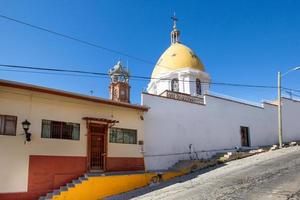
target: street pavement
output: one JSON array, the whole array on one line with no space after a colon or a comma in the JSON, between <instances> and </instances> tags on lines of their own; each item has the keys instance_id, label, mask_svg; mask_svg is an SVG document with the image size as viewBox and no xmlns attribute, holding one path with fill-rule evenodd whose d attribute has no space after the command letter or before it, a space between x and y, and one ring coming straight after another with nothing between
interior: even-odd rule
<instances>
[{"instance_id":1,"label":"street pavement","mask_svg":"<svg viewBox=\"0 0 300 200\"><path fill-rule=\"evenodd\" d=\"M150 200L173 199L203 199L212 200L216 199L221 200L229 199L238 200L244 199L267 200L293 200L300 199L300 147L296 146L268 152L256 155L246 158L229 162L225 164L192 173L160 184L155 186L150 186L109 198L106 198L110 200L127 199Z\"/></svg>"}]
</instances>

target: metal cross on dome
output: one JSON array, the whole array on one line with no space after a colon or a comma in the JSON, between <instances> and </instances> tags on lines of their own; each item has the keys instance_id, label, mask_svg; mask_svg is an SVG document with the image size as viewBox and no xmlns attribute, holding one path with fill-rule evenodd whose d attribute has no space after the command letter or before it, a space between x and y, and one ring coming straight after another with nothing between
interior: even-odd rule
<instances>
[{"instance_id":1,"label":"metal cross on dome","mask_svg":"<svg viewBox=\"0 0 300 200\"><path fill-rule=\"evenodd\" d=\"M178 20L177 16L176 18L176 14L174 11L174 15L170 18L172 19L174 24L173 26L174 30L176 27L176 23Z\"/></svg>"}]
</instances>

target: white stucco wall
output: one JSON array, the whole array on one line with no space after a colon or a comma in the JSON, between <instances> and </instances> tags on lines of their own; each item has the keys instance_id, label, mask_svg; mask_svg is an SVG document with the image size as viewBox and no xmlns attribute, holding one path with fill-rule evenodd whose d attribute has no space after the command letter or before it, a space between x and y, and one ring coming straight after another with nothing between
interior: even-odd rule
<instances>
[{"instance_id":1,"label":"white stucco wall","mask_svg":"<svg viewBox=\"0 0 300 200\"><path fill-rule=\"evenodd\" d=\"M29 155L77 156L87 156L87 134L86 121L82 120L83 117L92 117L114 119L120 122L114 127L136 129L138 134L138 140L144 140L143 133L143 122L140 118L143 112L133 109L104 104L97 103L81 100L25 90L6 87L0 87L0 115L13 115L18 117L17 122L17 136L6 136L0 135L0 193L13 192L22 192L27 191L29 158ZM41 125L42 119L76 123L80 123L80 140L69 140L59 139L41 138ZM108 142L108 157L143 157L141 150L141 146L136 144L114 144ZM25 138L21 123L26 119L31 122L29 133L32 133L32 141L28 143L24 144Z\"/></svg>"},{"instance_id":2,"label":"white stucco wall","mask_svg":"<svg viewBox=\"0 0 300 200\"><path fill-rule=\"evenodd\" d=\"M298 101L292 100L285 98L283 98L282 114L283 124L283 141L295 141L300 139L300 125L299 121L300 111L300 102Z\"/></svg>"},{"instance_id":3,"label":"white stucco wall","mask_svg":"<svg viewBox=\"0 0 300 200\"><path fill-rule=\"evenodd\" d=\"M171 166L180 159L187 159L190 155L167 155L169 154L189 152L189 145L192 144L194 151L212 150L233 148L236 146L241 146L240 126L247 126L250 130L250 142L251 146L259 146L273 144L277 143L278 139L277 130L277 106L265 104L262 107L250 105L208 95L204 96L205 105L201 105L184 102L147 94L142 94L142 104L150 107L150 110L145 115L145 159L147 170L165 169ZM287 99L283 99L283 113L284 141L296 140L300 140L300 123L294 123L300 113L300 102L291 101ZM199 156L208 156L212 154L203 153ZM152 156L154 155L165 155L163 156Z\"/></svg>"}]
</instances>

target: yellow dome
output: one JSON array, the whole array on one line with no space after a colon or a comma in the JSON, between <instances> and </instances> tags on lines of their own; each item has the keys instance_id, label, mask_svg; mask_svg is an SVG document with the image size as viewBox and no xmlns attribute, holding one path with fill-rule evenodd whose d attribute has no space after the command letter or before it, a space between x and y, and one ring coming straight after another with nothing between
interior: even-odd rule
<instances>
[{"instance_id":1,"label":"yellow dome","mask_svg":"<svg viewBox=\"0 0 300 200\"><path fill-rule=\"evenodd\" d=\"M191 49L184 45L180 43L177 42L172 44L171 45L161 56L156 64L156 65L152 73L152 78L159 78L162 74L174 71L185 68L192 68L192 69L204 71L205 70L203 65L200 60L197 56Z\"/></svg>"}]
</instances>

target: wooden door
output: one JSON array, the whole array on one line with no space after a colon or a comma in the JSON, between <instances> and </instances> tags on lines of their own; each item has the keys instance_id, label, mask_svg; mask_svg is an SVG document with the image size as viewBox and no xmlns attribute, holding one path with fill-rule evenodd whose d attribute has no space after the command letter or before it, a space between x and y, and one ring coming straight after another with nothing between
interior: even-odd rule
<instances>
[{"instance_id":1,"label":"wooden door","mask_svg":"<svg viewBox=\"0 0 300 200\"><path fill-rule=\"evenodd\" d=\"M105 132L106 128L105 127L97 126L94 126L90 127L90 157L90 170L103 170L105 169L106 145L106 137Z\"/></svg>"},{"instance_id":2,"label":"wooden door","mask_svg":"<svg viewBox=\"0 0 300 200\"><path fill-rule=\"evenodd\" d=\"M241 136L241 146L250 147L250 142L249 131L249 127L241 127L241 134L240 132Z\"/></svg>"}]
</instances>

